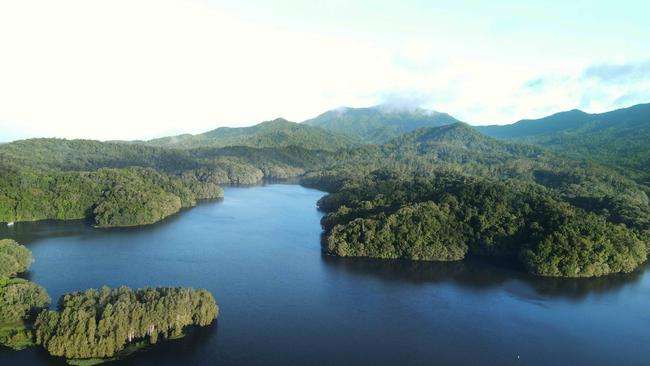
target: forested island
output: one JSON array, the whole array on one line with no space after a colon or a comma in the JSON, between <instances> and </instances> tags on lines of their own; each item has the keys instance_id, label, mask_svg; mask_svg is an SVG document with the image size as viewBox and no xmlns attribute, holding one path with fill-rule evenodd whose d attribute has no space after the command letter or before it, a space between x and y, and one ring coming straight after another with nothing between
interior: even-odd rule
<instances>
[{"instance_id":1,"label":"forested island","mask_svg":"<svg viewBox=\"0 0 650 366\"><path fill-rule=\"evenodd\" d=\"M0 345L18 350L32 346L42 346L52 355L65 357L70 364L95 364L126 356L146 346L156 344L159 340L181 337L187 326L209 326L218 315L218 307L212 294L205 290L195 290L191 288L149 288L133 290L126 287L111 290L107 287L63 295L59 301L57 310L48 310L51 301L45 289L37 284L15 276L28 270L33 260L30 250L11 239L0 240Z\"/></svg>"},{"instance_id":2,"label":"forested island","mask_svg":"<svg viewBox=\"0 0 650 366\"><path fill-rule=\"evenodd\" d=\"M34 325L37 344L42 346L52 355L64 357L69 360L86 360L86 364L92 360L104 360L119 356L125 356L140 348L150 344L155 344L161 339L167 339L182 336L184 328L191 325L202 326L209 326L218 315L218 308L213 297L208 291L179 288L153 288L139 289L134 291L127 287L122 287L112 290L104 286L100 289L90 289L83 292L67 294L60 299L58 311L44 311L39 314Z\"/></svg>"}]
</instances>

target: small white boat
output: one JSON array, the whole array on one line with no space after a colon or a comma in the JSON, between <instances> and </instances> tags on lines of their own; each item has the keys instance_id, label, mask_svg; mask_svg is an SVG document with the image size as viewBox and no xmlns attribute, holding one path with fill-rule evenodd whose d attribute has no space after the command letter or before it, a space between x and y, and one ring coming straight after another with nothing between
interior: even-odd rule
<instances>
[{"instance_id":1,"label":"small white boat","mask_svg":"<svg viewBox=\"0 0 650 366\"><path fill-rule=\"evenodd\" d=\"M14 222L9 222L8 221L7 226L13 226L14 224Z\"/></svg>"}]
</instances>

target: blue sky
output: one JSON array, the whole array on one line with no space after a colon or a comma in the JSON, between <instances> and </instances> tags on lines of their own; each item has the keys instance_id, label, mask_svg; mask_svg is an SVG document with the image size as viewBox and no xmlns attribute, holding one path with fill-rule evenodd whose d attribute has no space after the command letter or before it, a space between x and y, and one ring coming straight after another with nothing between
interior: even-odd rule
<instances>
[{"instance_id":1,"label":"blue sky","mask_svg":"<svg viewBox=\"0 0 650 366\"><path fill-rule=\"evenodd\" d=\"M104 139L140 139L187 132L198 133L221 126L245 126L280 116L299 121L340 106L360 107L383 103L424 107L446 112L473 124L506 123L575 108L598 112L650 101L650 21L650 4L640 1L489 1L331 1L79 0L25 0L0 2L0 141L39 136Z\"/></svg>"}]
</instances>

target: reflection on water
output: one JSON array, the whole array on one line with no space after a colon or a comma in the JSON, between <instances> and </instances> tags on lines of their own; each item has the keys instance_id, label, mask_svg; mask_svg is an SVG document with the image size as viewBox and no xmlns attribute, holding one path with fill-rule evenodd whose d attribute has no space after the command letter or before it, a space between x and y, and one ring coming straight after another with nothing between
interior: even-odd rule
<instances>
[{"instance_id":1,"label":"reflection on water","mask_svg":"<svg viewBox=\"0 0 650 366\"><path fill-rule=\"evenodd\" d=\"M0 226L0 237L12 237L31 248L36 262L25 276L47 288L55 302L62 293L100 286L189 286L211 290L220 306L219 325L192 330L187 337L154 347L114 365L357 365L552 365L648 365L650 358L646 350L650 340L650 280L645 267L631 274L589 279L559 279L534 277L504 261L472 257L462 262L440 263L335 258L321 254L319 221L322 216L314 204L324 193L294 185L272 185L263 187L227 188L225 201L206 202L150 226L114 229L95 229L85 221L17 223L12 227ZM0 349L0 365L65 365L65 361L47 355L39 347L19 352Z\"/></svg>"},{"instance_id":2,"label":"reflection on water","mask_svg":"<svg viewBox=\"0 0 650 366\"><path fill-rule=\"evenodd\" d=\"M448 283L477 290L500 286L515 279L530 287L539 295L549 297L564 297L572 299L580 299L592 294L601 294L617 290L621 287L632 285L640 281L647 268L647 264L631 273L592 278L577 278L573 279L541 277L528 274L508 261L489 258L468 258L462 261L446 262L420 262L397 260L380 260L349 258L341 258L322 254L323 262L328 266L339 271L343 271L355 276L375 276L387 281L418 283Z\"/></svg>"}]
</instances>

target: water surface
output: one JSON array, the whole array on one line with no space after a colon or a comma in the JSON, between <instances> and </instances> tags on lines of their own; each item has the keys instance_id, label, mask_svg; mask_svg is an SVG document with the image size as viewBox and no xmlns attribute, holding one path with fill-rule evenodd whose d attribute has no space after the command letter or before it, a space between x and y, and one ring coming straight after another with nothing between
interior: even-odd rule
<instances>
[{"instance_id":1,"label":"water surface","mask_svg":"<svg viewBox=\"0 0 650 366\"><path fill-rule=\"evenodd\" d=\"M321 255L319 218L315 203L324 193L294 185L272 185L248 188L226 188L224 201L205 203L148 227L120 229L94 229L81 221L25 223L0 228L0 237L12 237L30 247L36 260L27 277L45 287L55 301L62 293L100 286L187 286L208 288L215 296L221 311L216 325L200 329L181 340L169 342L112 365L463 365L613 365L650 365L650 279L645 268L629 275L593 279L565 280L536 278L501 264L475 260L452 263L419 263L332 258ZM0 349L0 365L57 365L66 363L35 348L19 352Z\"/></svg>"}]
</instances>

